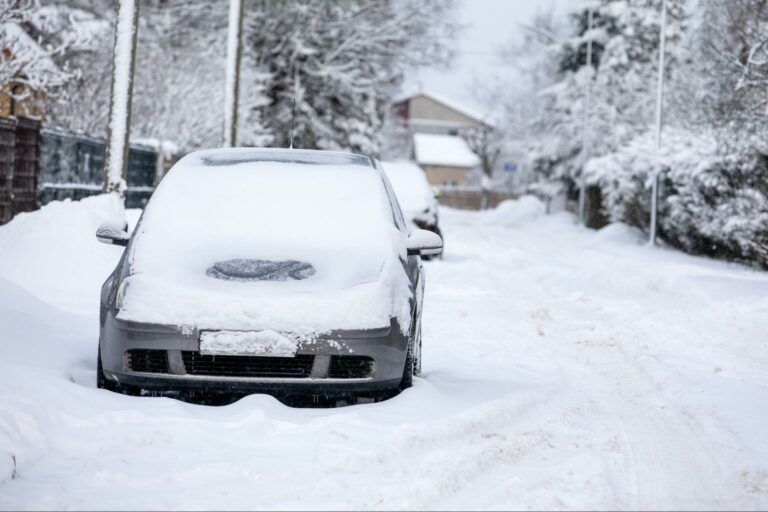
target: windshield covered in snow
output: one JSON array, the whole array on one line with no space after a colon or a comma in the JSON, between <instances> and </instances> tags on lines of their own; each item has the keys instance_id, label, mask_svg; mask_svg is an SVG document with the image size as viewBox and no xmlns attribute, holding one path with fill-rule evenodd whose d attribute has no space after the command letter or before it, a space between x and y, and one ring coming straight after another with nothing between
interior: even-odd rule
<instances>
[{"instance_id":1,"label":"windshield covered in snow","mask_svg":"<svg viewBox=\"0 0 768 512\"><path fill-rule=\"evenodd\" d=\"M252 318L258 313L244 310L259 307L259 297L264 298L259 314L274 308L282 296L293 296L293 306L284 309L297 308L296 298L321 293L334 295L323 302L331 308L339 290L352 290L369 283L392 283L392 272L402 268L398 259L403 250L402 234L394 224L392 211L380 172L371 166L356 165L354 158L341 165L316 164L325 156L323 152L296 152L315 159L313 164L250 158L256 152L246 149L192 153L179 162L164 179L147 206L131 246L129 284L122 318L151 322L173 319L178 323L196 322L210 318L213 310L230 307L232 315ZM239 163L210 165L213 160ZM331 160L338 161L337 155L330 153Z\"/></svg>"}]
</instances>

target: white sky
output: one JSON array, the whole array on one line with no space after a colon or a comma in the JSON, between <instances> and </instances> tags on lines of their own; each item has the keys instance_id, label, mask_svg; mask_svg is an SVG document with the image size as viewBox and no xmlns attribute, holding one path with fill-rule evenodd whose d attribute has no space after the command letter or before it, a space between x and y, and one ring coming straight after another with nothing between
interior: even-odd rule
<instances>
[{"instance_id":1,"label":"white sky","mask_svg":"<svg viewBox=\"0 0 768 512\"><path fill-rule=\"evenodd\" d=\"M522 29L519 24L529 22L538 10L546 11L552 8L562 12L580 0L460 0L457 9L457 21L466 26L457 42L457 56L451 70L444 71L425 69L412 73L408 81L407 90L419 85L425 89L438 93L480 112L484 110L478 103L473 92L473 83L498 71L494 52L499 46L520 36Z\"/></svg>"}]
</instances>

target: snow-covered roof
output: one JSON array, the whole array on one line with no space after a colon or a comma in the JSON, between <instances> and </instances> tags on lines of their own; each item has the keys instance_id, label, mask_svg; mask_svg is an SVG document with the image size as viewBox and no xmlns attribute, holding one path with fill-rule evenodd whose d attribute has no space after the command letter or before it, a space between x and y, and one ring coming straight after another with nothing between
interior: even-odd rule
<instances>
[{"instance_id":1,"label":"snow-covered roof","mask_svg":"<svg viewBox=\"0 0 768 512\"><path fill-rule=\"evenodd\" d=\"M464 115L472 118L482 123L491 124L486 115L477 110L460 103L452 99L432 91L426 91L422 89L412 90L398 96L394 99L394 103L400 103L411 99L418 96L425 96L443 105Z\"/></svg>"},{"instance_id":2,"label":"snow-covered roof","mask_svg":"<svg viewBox=\"0 0 768 512\"><path fill-rule=\"evenodd\" d=\"M469 147L467 143L462 137L446 135L422 134L418 133L413 135L416 160L420 165L439 165L455 167L463 167L472 168L478 166L480 162L479 158Z\"/></svg>"},{"instance_id":3,"label":"snow-covered roof","mask_svg":"<svg viewBox=\"0 0 768 512\"><path fill-rule=\"evenodd\" d=\"M13 58L20 59L27 63L24 68L23 73L29 75L36 73L48 73L57 71L58 68L49 55L21 26L16 23L10 22L0 24L0 33L2 33L2 37L0 37L0 45L7 47L12 51Z\"/></svg>"}]
</instances>

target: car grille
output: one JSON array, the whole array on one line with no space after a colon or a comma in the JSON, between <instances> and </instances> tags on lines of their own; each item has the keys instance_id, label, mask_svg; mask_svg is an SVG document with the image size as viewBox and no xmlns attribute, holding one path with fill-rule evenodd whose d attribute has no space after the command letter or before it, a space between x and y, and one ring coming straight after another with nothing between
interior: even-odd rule
<instances>
[{"instance_id":1,"label":"car grille","mask_svg":"<svg viewBox=\"0 0 768 512\"><path fill-rule=\"evenodd\" d=\"M338 379L361 378L368 378L373 375L374 361L372 358L364 356L332 356L329 377Z\"/></svg>"},{"instance_id":2,"label":"car grille","mask_svg":"<svg viewBox=\"0 0 768 512\"><path fill-rule=\"evenodd\" d=\"M168 362L167 351L163 350L137 349L133 349L126 352L126 358L127 366L131 371L149 373L168 373Z\"/></svg>"},{"instance_id":3,"label":"car grille","mask_svg":"<svg viewBox=\"0 0 768 512\"><path fill-rule=\"evenodd\" d=\"M271 378L306 378L310 377L314 359L314 355L298 355L294 357L270 357L215 355L205 355L192 351L183 351L182 356L187 374L197 375L236 377Z\"/></svg>"},{"instance_id":4,"label":"car grille","mask_svg":"<svg viewBox=\"0 0 768 512\"><path fill-rule=\"evenodd\" d=\"M310 378L315 355L298 355L294 357L265 357L251 356L205 355L195 351L182 351L182 360L187 374L192 375L221 377L268 378ZM334 379L359 379L374 377L374 360L368 356L343 356L332 356L328 377ZM169 374L168 354L167 350L145 349L133 349L125 352L127 369L134 372Z\"/></svg>"}]
</instances>

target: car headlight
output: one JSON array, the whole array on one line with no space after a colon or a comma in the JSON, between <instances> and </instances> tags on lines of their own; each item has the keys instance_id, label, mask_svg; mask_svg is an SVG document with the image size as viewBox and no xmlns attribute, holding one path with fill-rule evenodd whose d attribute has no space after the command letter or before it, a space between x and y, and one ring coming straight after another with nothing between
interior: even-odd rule
<instances>
[{"instance_id":1,"label":"car headlight","mask_svg":"<svg viewBox=\"0 0 768 512\"><path fill-rule=\"evenodd\" d=\"M115 307L117 310L121 310L123 306L124 298L129 284L127 280L123 279L118 288L115 299Z\"/></svg>"}]
</instances>

